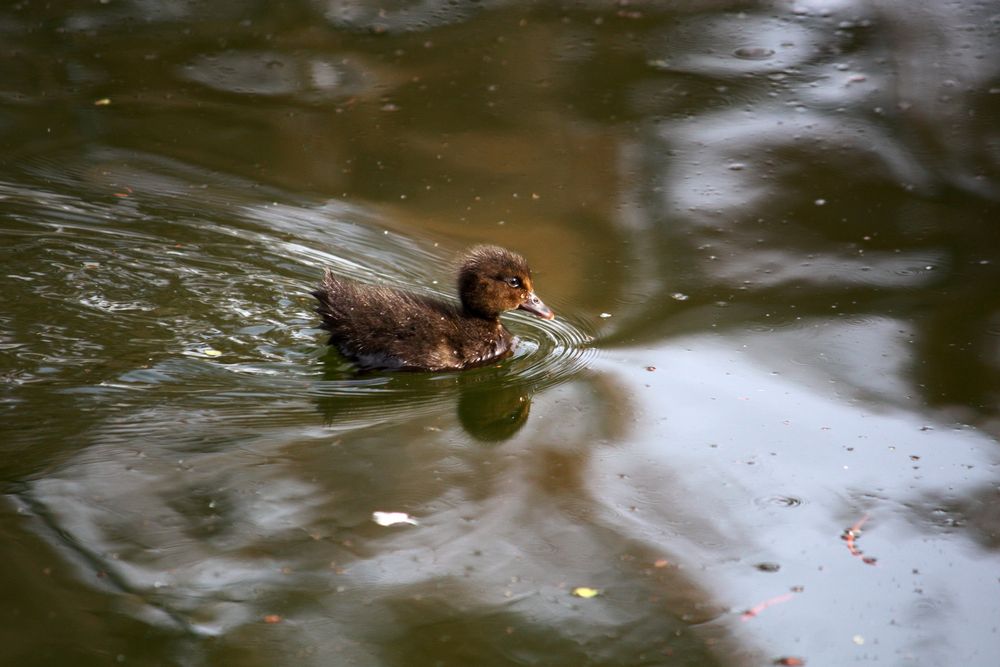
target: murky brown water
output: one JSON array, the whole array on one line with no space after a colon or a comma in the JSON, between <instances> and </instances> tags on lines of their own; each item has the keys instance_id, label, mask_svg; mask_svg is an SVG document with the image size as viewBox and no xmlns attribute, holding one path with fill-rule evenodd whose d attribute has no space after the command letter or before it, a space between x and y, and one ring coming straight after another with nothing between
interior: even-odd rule
<instances>
[{"instance_id":1,"label":"murky brown water","mask_svg":"<svg viewBox=\"0 0 1000 667\"><path fill-rule=\"evenodd\" d=\"M263 3L116 0L96 3L20 3L0 9L0 234L2 238L0 529L2 536L0 663L15 665L766 665L786 657L815 665L994 665L1000 648L1000 449L1000 6L996 2L348 3L303 0ZM461 249L479 241L507 245L530 258L540 294L560 319L508 318L523 346L501 366L452 375L361 375L325 348L308 295L326 265L356 278L450 295L452 260ZM406 512L418 525L378 526L375 511Z\"/></svg>"}]
</instances>

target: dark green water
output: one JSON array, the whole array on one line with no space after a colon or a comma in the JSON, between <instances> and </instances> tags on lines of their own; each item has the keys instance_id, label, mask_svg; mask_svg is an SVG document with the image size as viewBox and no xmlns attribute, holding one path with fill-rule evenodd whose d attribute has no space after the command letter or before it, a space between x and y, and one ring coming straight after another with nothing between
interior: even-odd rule
<instances>
[{"instance_id":1,"label":"dark green water","mask_svg":"<svg viewBox=\"0 0 1000 667\"><path fill-rule=\"evenodd\" d=\"M995 2L422 2L20 2L0 8L0 554L0 665L767 665L789 656L813 665L995 665L1000 610L1000 6ZM450 295L455 255L481 241L509 246L532 261L538 293L560 316L552 323L514 314L507 323L523 340L517 356L497 366L459 374L357 374L325 346L308 294L326 266L360 279ZM407 512L418 525L378 526L375 511ZM577 586L601 591L591 599L572 595Z\"/></svg>"}]
</instances>

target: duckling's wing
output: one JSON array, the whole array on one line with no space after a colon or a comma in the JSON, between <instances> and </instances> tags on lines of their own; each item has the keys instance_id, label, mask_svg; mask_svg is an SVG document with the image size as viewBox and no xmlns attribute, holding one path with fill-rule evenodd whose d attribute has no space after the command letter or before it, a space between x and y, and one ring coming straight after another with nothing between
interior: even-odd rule
<instances>
[{"instance_id":1,"label":"duckling's wing","mask_svg":"<svg viewBox=\"0 0 1000 667\"><path fill-rule=\"evenodd\" d=\"M323 327L330 332L329 344L335 346L345 356L365 368L399 369L404 368L438 370L457 366L458 362L443 353L442 340L452 337L455 326L456 308L447 303L381 286L362 285L337 277L327 270L320 288L313 292L319 303L316 311L323 319Z\"/></svg>"}]
</instances>

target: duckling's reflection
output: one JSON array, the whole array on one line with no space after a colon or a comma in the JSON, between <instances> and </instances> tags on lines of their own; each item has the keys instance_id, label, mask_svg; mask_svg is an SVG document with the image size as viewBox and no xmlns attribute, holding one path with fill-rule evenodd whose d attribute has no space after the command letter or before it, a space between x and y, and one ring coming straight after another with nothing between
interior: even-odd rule
<instances>
[{"instance_id":1,"label":"duckling's reflection","mask_svg":"<svg viewBox=\"0 0 1000 667\"><path fill-rule=\"evenodd\" d=\"M527 423L533 395L542 389L538 382L526 380L504 369L502 364L477 373L462 374L459 378L459 391L457 405L457 414L460 424L467 433L480 442L489 443L501 442L514 436Z\"/></svg>"},{"instance_id":2,"label":"duckling's reflection","mask_svg":"<svg viewBox=\"0 0 1000 667\"><path fill-rule=\"evenodd\" d=\"M384 421L392 417L414 417L441 410L445 403L455 402L459 424L472 438L483 443L498 443L509 439L521 430L529 416L532 397L541 388L538 381L520 379L502 364L458 373L438 374L360 371L353 369L336 351L331 351L323 358L324 370L323 381L317 385L317 405L328 425L356 427Z\"/></svg>"},{"instance_id":3,"label":"duckling's reflection","mask_svg":"<svg viewBox=\"0 0 1000 667\"><path fill-rule=\"evenodd\" d=\"M524 387L515 385L496 389L467 389L460 392L457 409L459 421L466 432L481 442L492 443L501 442L510 438L518 432L526 422L530 412L531 396Z\"/></svg>"}]
</instances>

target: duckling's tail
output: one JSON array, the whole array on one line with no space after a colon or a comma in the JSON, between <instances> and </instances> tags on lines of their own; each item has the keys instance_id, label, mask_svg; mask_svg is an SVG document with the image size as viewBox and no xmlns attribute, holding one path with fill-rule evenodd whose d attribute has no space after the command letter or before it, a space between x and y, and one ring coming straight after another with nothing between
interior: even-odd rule
<instances>
[{"instance_id":1,"label":"duckling's tail","mask_svg":"<svg viewBox=\"0 0 1000 667\"><path fill-rule=\"evenodd\" d=\"M323 320L321 327L330 331L332 325L338 316L334 304L335 295L341 290L342 282L333 274L329 268L325 268L324 275L320 287L309 293L318 300L318 305L314 310L320 315Z\"/></svg>"}]
</instances>

